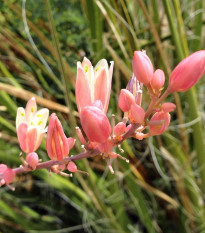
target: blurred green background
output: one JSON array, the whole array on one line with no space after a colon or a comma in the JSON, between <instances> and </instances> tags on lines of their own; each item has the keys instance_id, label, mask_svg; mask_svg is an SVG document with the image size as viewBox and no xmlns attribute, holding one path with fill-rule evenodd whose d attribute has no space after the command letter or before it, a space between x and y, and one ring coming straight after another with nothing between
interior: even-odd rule
<instances>
[{"instance_id":1,"label":"blurred green background","mask_svg":"<svg viewBox=\"0 0 205 233\"><path fill-rule=\"evenodd\" d=\"M46 107L57 114L62 123L67 136L76 136L75 126L79 124L74 92L76 69L76 62L82 60L85 55L95 64L102 58L115 62L113 81L108 117L115 113L119 122L123 116L117 105L120 89L125 87L132 74L131 66L133 51L144 49L152 60L155 69L160 68L165 71L167 84L170 72L182 59L197 50L205 49L205 5L203 0L144 0L42 0L34 1L0 0L0 163L5 163L12 167L20 165L18 140L16 136L15 119L17 107L24 107L31 96L38 96L37 101L39 107ZM17 191L13 192L6 187L0 187L0 233L37 232L45 233L92 232L173 233L205 232L205 153L204 136L205 116L204 112L205 102L205 92L204 77L195 88L185 93L171 95L167 99L176 103L177 109L172 115L172 120L169 129L163 135L140 141L130 139L123 143L126 157L130 159L130 164L118 160L113 161L114 175L110 174L104 161L98 157L77 162L78 167L89 172L89 177L75 174L73 178L66 178L41 170L16 177L14 185ZM37 152L43 161L48 160L44 140ZM144 89L143 105L145 109L149 103L149 97ZM71 154L76 154L82 151L78 141Z\"/></svg>"}]
</instances>

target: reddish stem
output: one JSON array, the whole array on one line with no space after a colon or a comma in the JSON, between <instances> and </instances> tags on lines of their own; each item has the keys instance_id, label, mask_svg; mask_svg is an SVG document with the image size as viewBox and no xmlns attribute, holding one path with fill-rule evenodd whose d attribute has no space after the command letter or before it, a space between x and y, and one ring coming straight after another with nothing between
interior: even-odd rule
<instances>
[{"instance_id":1,"label":"reddish stem","mask_svg":"<svg viewBox=\"0 0 205 233\"><path fill-rule=\"evenodd\" d=\"M39 163L37 167L36 166L36 170L43 169L47 169L55 165L59 165L68 163L70 161L75 161L86 158L90 158L95 156L101 153L98 149L94 149L92 150L88 150L86 151L71 157L68 157L61 161L57 161L51 160L45 162ZM129 131L124 134L121 141L117 141L113 143L120 144L126 139L133 136L133 135L135 131L140 125L141 124L133 124ZM17 174L25 173L31 171L33 170L30 168L25 168L21 166L12 170Z\"/></svg>"}]
</instances>

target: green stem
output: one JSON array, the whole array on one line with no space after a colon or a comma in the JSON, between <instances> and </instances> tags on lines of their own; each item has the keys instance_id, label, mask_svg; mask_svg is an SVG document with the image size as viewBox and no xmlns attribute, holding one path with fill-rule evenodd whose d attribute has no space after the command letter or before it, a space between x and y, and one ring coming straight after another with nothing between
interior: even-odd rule
<instances>
[{"instance_id":1,"label":"green stem","mask_svg":"<svg viewBox=\"0 0 205 233\"><path fill-rule=\"evenodd\" d=\"M199 1L195 1L194 8L195 8L194 11L197 12L199 12L195 15L194 20L194 25L193 30L194 28L194 34L196 38L191 42L191 49L194 51L196 51L200 49L201 48L202 36L203 19L203 15L204 9L203 11L204 0L197 0Z\"/></svg>"},{"instance_id":2,"label":"green stem","mask_svg":"<svg viewBox=\"0 0 205 233\"><path fill-rule=\"evenodd\" d=\"M182 48L180 39L179 34L176 28L176 25L174 21L175 16L172 14L171 5L170 7L170 2L169 0L165 0L163 1L166 12L168 19L170 27L172 33L172 37L174 41L174 43L176 47L176 51L178 55L178 57L182 60L184 56L184 54Z\"/></svg>"}]
</instances>

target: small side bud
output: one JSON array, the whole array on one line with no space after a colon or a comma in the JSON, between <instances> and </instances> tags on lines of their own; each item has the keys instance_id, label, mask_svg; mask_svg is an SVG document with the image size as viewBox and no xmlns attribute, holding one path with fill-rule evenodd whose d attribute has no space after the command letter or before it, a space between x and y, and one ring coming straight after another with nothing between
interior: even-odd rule
<instances>
[{"instance_id":1,"label":"small side bud","mask_svg":"<svg viewBox=\"0 0 205 233\"><path fill-rule=\"evenodd\" d=\"M175 110L176 106L176 105L170 102L166 102L168 103L163 103L161 107L161 109L165 112L171 112Z\"/></svg>"},{"instance_id":2,"label":"small side bud","mask_svg":"<svg viewBox=\"0 0 205 233\"><path fill-rule=\"evenodd\" d=\"M27 154L26 157L26 161L30 167L34 170L35 170L37 165L38 165L39 159L38 155L34 152Z\"/></svg>"},{"instance_id":3,"label":"small side bud","mask_svg":"<svg viewBox=\"0 0 205 233\"><path fill-rule=\"evenodd\" d=\"M142 124L144 120L145 114L144 109L138 105L134 103L134 104L131 105L131 108L129 114L129 118L132 124L137 123Z\"/></svg>"},{"instance_id":4,"label":"small side bud","mask_svg":"<svg viewBox=\"0 0 205 233\"><path fill-rule=\"evenodd\" d=\"M123 112L127 112L129 111L132 104L133 103L135 103L135 99L133 94L129 91L125 89L122 89L120 93L118 104L120 108Z\"/></svg>"},{"instance_id":5,"label":"small side bud","mask_svg":"<svg viewBox=\"0 0 205 233\"><path fill-rule=\"evenodd\" d=\"M170 123L170 114L166 112L160 111L162 112L158 112L153 115L150 121L150 122L154 121L153 122L159 121L162 122L157 125L149 125L150 135L160 135L166 131Z\"/></svg>"},{"instance_id":6,"label":"small side bud","mask_svg":"<svg viewBox=\"0 0 205 233\"><path fill-rule=\"evenodd\" d=\"M163 70L159 69L157 69L154 73L154 74L151 81L151 85L154 90L160 90L164 85L165 80L165 76Z\"/></svg>"},{"instance_id":7,"label":"small side bud","mask_svg":"<svg viewBox=\"0 0 205 233\"><path fill-rule=\"evenodd\" d=\"M6 185L8 185L13 182L13 181L15 178L15 173L12 169L8 168L4 171L3 176L3 180L4 180Z\"/></svg>"},{"instance_id":8,"label":"small side bud","mask_svg":"<svg viewBox=\"0 0 205 233\"><path fill-rule=\"evenodd\" d=\"M114 133L116 136L120 136L125 133L126 129L126 126L123 122L119 122L114 128Z\"/></svg>"},{"instance_id":9,"label":"small side bud","mask_svg":"<svg viewBox=\"0 0 205 233\"><path fill-rule=\"evenodd\" d=\"M77 167L75 163L72 161L70 161L67 166L68 171L69 171L73 173L77 171Z\"/></svg>"}]
</instances>

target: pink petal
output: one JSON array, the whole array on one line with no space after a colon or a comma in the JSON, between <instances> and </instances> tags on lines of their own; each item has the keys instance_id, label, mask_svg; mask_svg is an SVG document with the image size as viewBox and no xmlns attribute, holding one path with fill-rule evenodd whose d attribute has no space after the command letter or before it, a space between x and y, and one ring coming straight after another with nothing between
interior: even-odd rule
<instances>
[{"instance_id":1,"label":"pink petal","mask_svg":"<svg viewBox=\"0 0 205 233\"><path fill-rule=\"evenodd\" d=\"M50 117L49 122L49 124L47 134L46 143L46 147L48 155L51 160L56 160L56 156L53 150L53 146L52 145L53 141L53 137L54 127L56 116L54 112Z\"/></svg>"},{"instance_id":2,"label":"pink petal","mask_svg":"<svg viewBox=\"0 0 205 233\"><path fill-rule=\"evenodd\" d=\"M26 138L27 148L27 152L29 153L34 152L35 147L37 140L37 129L35 128L31 128L27 133Z\"/></svg>"},{"instance_id":3,"label":"pink petal","mask_svg":"<svg viewBox=\"0 0 205 233\"><path fill-rule=\"evenodd\" d=\"M97 77L95 77L96 81L95 79L94 96L94 100L99 100L101 101L103 106L104 106L104 112L107 111L108 103L109 103L110 93L110 86L109 82L110 82L108 74L105 68L100 68L100 70L96 73Z\"/></svg>"},{"instance_id":4,"label":"pink petal","mask_svg":"<svg viewBox=\"0 0 205 233\"><path fill-rule=\"evenodd\" d=\"M63 145L63 149L62 147L63 151L63 157L66 157L69 153L69 149L70 151L69 145L67 139L67 138L64 133L62 126L59 120L58 119L57 117L56 121L55 121L59 136L61 138Z\"/></svg>"},{"instance_id":5,"label":"pink petal","mask_svg":"<svg viewBox=\"0 0 205 233\"><path fill-rule=\"evenodd\" d=\"M144 109L135 103L134 102L131 106L129 114L130 121L132 124L137 123L142 124L144 120L145 114Z\"/></svg>"},{"instance_id":6,"label":"pink petal","mask_svg":"<svg viewBox=\"0 0 205 233\"><path fill-rule=\"evenodd\" d=\"M119 122L114 128L114 134L118 136L119 136L125 133L126 129L126 125L122 122Z\"/></svg>"},{"instance_id":7,"label":"pink petal","mask_svg":"<svg viewBox=\"0 0 205 233\"><path fill-rule=\"evenodd\" d=\"M69 146L69 150L73 148L74 145L76 140L74 138L70 137L68 139L67 137L67 142Z\"/></svg>"},{"instance_id":8,"label":"pink petal","mask_svg":"<svg viewBox=\"0 0 205 233\"><path fill-rule=\"evenodd\" d=\"M83 69L85 69L85 66L89 66L88 67L92 66L92 64L88 58L84 57L82 64Z\"/></svg>"},{"instance_id":9,"label":"pink petal","mask_svg":"<svg viewBox=\"0 0 205 233\"><path fill-rule=\"evenodd\" d=\"M77 72L76 89L75 93L76 95L76 100L79 113L80 113L83 108L83 107L88 106L91 104L91 91L89 85L88 78L87 78L85 73L82 67L80 66L78 66Z\"/></svg>"},{"instance_id":10,"label":"pink petal","mask_svg":"<svg viewBox=\"0 0 205 233\"><path fill-rule=\"evenodd\" d=\"M57 158L58 161L61 161L63 158L63 153L62 151L60 139L56 125L54 125L54 135L53 135L55 147Z\"/></svg>"},{"instance_id":11,"label":"pink petal","mask_svg":"<svg viewBox=\"0 0 205 233\"><path fill-rule=\"evenodd\" d=\"M25 110L26 118L26 120L28 123L35 114L37 110L37 107L35 97L32 97L27 103Z\"/></svg>"},{"instance_id":12,"label":"pink petal","mask_svg":"<svg viewBox=\"0 0 205 233\"><path fill-rule=\"evenodd\" d=\"M36 144L34 150L35 151L39 148L40 144L41 144L44 133L41 133L41 134L37 136L37 139Z\"/></svg>"},{"instance_id":13,"label":"pink petal","mask_svg":"<svg viewBox=\"0 0 205 233\"><path fill-rule=\"evenodd\" d=\"M99 100L97 100L93 102L91 106L94 106L98 108L103 111L104 111L104 109L101 101Z\"/></svg>"},{"instance_id":14,"label":"pink petal","mask_svg":"<svg viewBox=\"0 0 205 233\"><path fill-rule=\"evenodd\" d=\"M28 124L26 123L22 123L18 126L17 133L18 138L20 145L21 149L26 153L27 153L26 136L27 134Z\"/></svg>"}]
</instances>

